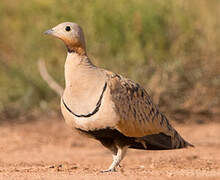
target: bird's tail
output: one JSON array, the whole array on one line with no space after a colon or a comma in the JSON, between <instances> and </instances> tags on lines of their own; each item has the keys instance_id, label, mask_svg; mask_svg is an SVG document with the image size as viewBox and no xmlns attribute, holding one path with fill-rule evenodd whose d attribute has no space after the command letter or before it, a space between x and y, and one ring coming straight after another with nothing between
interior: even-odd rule
<instances>
[{"instance_id":1,"label":"bird's tail","mask_svg":"<svg viewBox=\"0 0 220 180\"><path fill-rule=\"evenodd\" d=\"M182 138L178 132L174 129L173 128L174 134L172 138L171 137L172 142L172 146L174 149L183 148L190 147L194 147L194 145L193 145Z\"/></svg>"},{"instance_id":2,"label":"bird's tail","mask_svg":"<svg viewBox=\"0 0 220 180\"><path fill-rule=\"evenodd\" d=\"M177 131L173 128L173 135L171 136L167 135L163 133L149 135L142 137L134 139L136 140L131 144L130 148L138 149L151 150L163 150L176 149L190 147L194 147L194 146L182 138Z\"/></svg>"}]
</instances>

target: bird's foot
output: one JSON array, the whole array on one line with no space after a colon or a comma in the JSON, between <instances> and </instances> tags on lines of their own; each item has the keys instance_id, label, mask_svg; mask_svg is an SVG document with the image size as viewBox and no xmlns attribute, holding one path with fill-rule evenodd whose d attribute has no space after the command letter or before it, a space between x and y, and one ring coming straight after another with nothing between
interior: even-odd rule
<instances>
[{"instance_id":1,"label":"bird's foot","mask_svg":"<svg viewBox=\"0 0 220 180\"><path fill-rule=\"evenodd\" d=\"M114 168L110 168L106 170L102 170L101 173L112 172L116 172L116 169Z\"/></svg>"}]
</instances>

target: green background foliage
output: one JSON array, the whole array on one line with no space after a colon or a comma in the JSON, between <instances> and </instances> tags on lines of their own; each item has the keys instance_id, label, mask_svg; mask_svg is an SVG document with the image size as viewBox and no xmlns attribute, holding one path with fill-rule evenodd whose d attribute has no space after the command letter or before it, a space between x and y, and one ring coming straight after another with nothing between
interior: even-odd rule
<instances>
[{"instance_id":1,"label":"green background foliage","mask_svg":"<svg viewBox=\"0 0 220 180\"><path fill-rule=\"evenodd\" d=\"M0 0L0 7L0 83L0 112L4 117L13 118L35 112L59 110L59 98L40 77L37 67L37 61L40 57L45 60L50 73L64 87L63 66L66 54L66 49L60 40L44 36L43 32L64 21L76 22L83 27L86 39L88 55L95 64L126 76L142 84L152 95L155 102L165 111L171 112L182 110L192 113L207 112L214 114L219 112L220 102L220 24L219 20L220 14L220 1L216 0L198 0L186 1L166 0L168 1L156 0L149 1L143 0L111 0L107 1L99 0L29 0Z\"/></svg>"}]
</instances>

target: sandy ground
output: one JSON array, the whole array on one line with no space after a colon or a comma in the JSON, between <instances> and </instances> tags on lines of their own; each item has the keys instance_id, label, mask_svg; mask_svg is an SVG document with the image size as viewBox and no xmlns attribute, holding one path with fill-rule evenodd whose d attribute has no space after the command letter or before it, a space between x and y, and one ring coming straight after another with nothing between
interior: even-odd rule
<instances>
[{"instance_id":1,"label":"sandy ground","mask_svg":"<svg viewBox=\"0 0 220 180\"><path fill-rule=\"evenodd\" d=\"M175 125L176 129L188 140L196 146L196 148L183 149L168 151L154 151L130 150L118 169L118 172L110 173L100 173L100 170L106 169L112 161L110 152L100 145L97 141L83 137L73 132L67 127L62 119L43 119L38 121L20 124L0 124L0 179L75 179L79 180L84 179L94 180L99 179L118 179L122 180L129 179L134 179L138 180L143 179L185 179L189 180L200 179L211 179L220 180L220 124L216 123L206 124Z\"/></svg>"}]
</instances>

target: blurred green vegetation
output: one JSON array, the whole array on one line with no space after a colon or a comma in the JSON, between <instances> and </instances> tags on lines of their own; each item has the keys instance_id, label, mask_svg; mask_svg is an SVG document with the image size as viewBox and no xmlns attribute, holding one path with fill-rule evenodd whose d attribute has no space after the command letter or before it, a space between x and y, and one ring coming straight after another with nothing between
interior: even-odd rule
<instances>
[{"instance_id":1,"label":"blurred green vegetation","mask_svg":"<svg viewBox=\"0 0 220 180\"><path fill-rule=\"evenodd\" d=\"M198 0L186 1L166 0L168 1L156 0L149 1L141 0L111 0L107 1L99 0L29 0L0 0L0 7L0 83L0 117L13 118L35 112L59 110L59 98L40 77L37 67L37 60L41 57L45 59L50 73L60 84L64 85L63 68L66 54L64 45L58 40L44 36L44 31L64 21L70 21L78 23L83 27L87 43L87 51L94 64L106 68L130 78L140 83L148 90L162 110L170 112L179 111L197 113L202 112L215 113L219 112L220 102L220 6L220 0Z\"/></svg>"}]
</instances>

